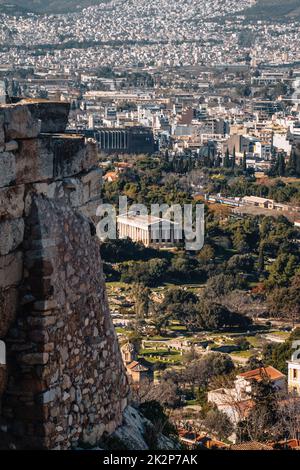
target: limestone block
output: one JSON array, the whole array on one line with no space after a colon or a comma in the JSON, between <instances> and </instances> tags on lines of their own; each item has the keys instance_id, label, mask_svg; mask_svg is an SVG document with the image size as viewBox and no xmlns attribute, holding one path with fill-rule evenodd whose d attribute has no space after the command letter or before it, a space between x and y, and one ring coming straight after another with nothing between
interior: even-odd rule
<instances>
[{"instance_id":1,"label":"limestone block","mask_svg":"<svg viewBox=\"0 0 300 470\"><path fill-rule=\"evenodd\" d=\"M91 201L79 207L78 206L78 210L81 214L95 222L98 221L99 221L99 219L96 215L96 212L98 207L100 203L100 200L94 200L96 201Z\"/></svg>"},{"instance_id":2,"label":"limestone block","mask_svg":"<svg viewBox=\"0 0 300 470\"><path fill-rule=\"evenodd\" d=\"M32 185L33 191L26 194L25 203L25 213L26 217L30 212L32 203L32 199L36 193L37 194L43 195L50 199L58 199L64 197L65 195L62 181L50 183L47 182L35 183Z\"/></svg>"},{"instance_id":3,"label":"limestone block","mask_svg":"<svg viewBox=\"0 0 300 470\"><path fill-rule=\"evenodd\" d=\"M82 176L81 180L83 184L83 202L84 204L88 202L96 199L100 199L102 187L102 171L98 168L95 169L87 173L86 175Z\"/></svg>"},{"instance_id":4,"label":"limestone block","mask_svg":"<svg viewBox=\"0 0 300 470\"><path fill-rule=\"evenodd\" d=\"M18 186L9 187L0 189L0 217L2 220L12 218L18 218L22 217L24 209L24 195L25 187L23 184Z\"/></svg>"},{"instance_id":5,"label":"limestone block","mask_svg":"<svg viewBox=\"0 0 300 470\"><path fill-rule=\"evenodd\" d=\"M4 153L0 153L0 188L7 186L8 186L14 182L15 182L16 176L16 165L15 156L13 153L5 152Z\"/></svg>"},{"instance_id":6,"label":"limestone block","mask_svg":"<svg viewBox=\"0 0 300 470\"><path fill-rule=\"evenodd\" d=\"M83 161L83 170L87 170L91 168L96 165L97 165L98 161L97 142L93 139L87 139L86 142L85 157Z\"/></svg>"},{"instance_id":7,"label":"limestone block","mask_svg":"<svg viewBox=\"0 0 300 470\"><path fill-rule=\"evenodd\" d=\"M30 331L29 336L30 339L36 343L47 343L47 342L49 339L49 335L47 331L42 331L38 329Z\"/></svg>"},{"instance_id":8,"label":"limestone block","mask_svg":"<svg viewBox=\"0 0 300 470\"><path fill-rule=\"evenodd\" d=\"M12 140L6 143L5 144L4 150L7 152L12 152L18 150L18 142L14 140Z\"/></svg>"},{"instance_id":9,"label":"limestone block","mask_svg":"<svg viewBox=\"0 0 300 470\"><path fill-rule=\"evenodd\" d=\"M47 311L54 310L56 307L57 309L57 301L55 300L46 300L44 301L38 301L34 303L34 310L41 311Z\"/></svg>"},{"instance_id":10,"label":"limestone block","mask_svg":"<svg viewBox=\"0 0 300 470\"><path fill-rule=\"evenodd\" d=\"M42 183L37 183L33 185L34 191L37 194L43 194L50 199L59 198L63 197L64 195L64 191L62 186L62 182L54 182L52 183L44 182Z\"/></svg>"},{"instance_id":11,"label":"limestone block","mask_svg":"<svg viewBox=\"0 0 300 470\"><path fill-rule=\"evenodd\" d=\"M40 397L40 399L43 404L47 404L53 402L56 398L57 396L56 391L54 388L43 393Z\"/></svg>"},{"instance_id":12,"label":"limestone block","mask_svg":"<svg viewBox=\"0 0 300 470\"><path fill-rule=\"evenodd\" d=\"M66 102L54 102L43 100L39 100L35 101L31 99L32 100L24 100L20 102L27 106L33 118L41 121L41 133L64 133L68 123L68 119L70 107L70 103Z\"/></svg>"},{"instance_id":13,"label":"limestone block","mask_svg":"<svg viewBox=\"0 0 300 470\"><path fill-rule=\"evenodd\" d=\"M49 145L54 155L54 179L61 179L73 176L83 171L86 152L85 140L83 136L75 135L61 135L59 136L52 136L49 140Z\"/></svg>"},{"instance_id":14,"label":"limestone block","mask_svg":"<svg viewBox=\"0 0 300 470\"><path fill-rule=\"evenodd\" d=\"M35 138L39 135L41 128L41 123L39 119L34 117L27 106L21 103L16 104L4 105L0 107L0 113L4 118L4 123L5 139L7 142L11 140L20 139Z\"/></svg>"},{"instance_id":15,"label":"limestone block","mask_svg":"<svg viewBox=\"0 0 300 470\"><path fill-rule=\"evenodd\" d=\"M31 365L42 365L47 364L47 363L49 359L49 354L47 353L33 353L29 354L25 354L21 356L21 361L26 364Z\"/></svg>"},{"instance_id":16,"label":"limestone block","mask_svg":"<svg viewBox=\"0 0 300 470\"><path fill-rule=\"evenodd\" d=\"M9 328L15 319L18 305L18 292L16 288L10 288L4 290L0 288L0 313L1 311L0 318L0 338L4 338L7 333Z\"/></svg>"},{"instance_id":17,"label":"limestone block","mask_svg":"<svg viewBox=\"0 0 300 470\"><path fill-rule=\"evenodd\" d=\"M19 251L0 257L0 287L4 288L12 286L15 286L19 284L22 278L23 266L23 258L22 253L23 252Z\"/></svg>"},{"instance_id":18,"label":"limestone block","mask_svg":"<svg viewBox=\"0 0 300 470\"><path fill-rule=\"evenodd\" d=\"M44 139L36 139L32 140L28 140L20 141L19 150L15 153L16 163L16 180L17 184L29 183L34 182L38 182L53 178L53 155Z\"/></svg>"},{"instance_id":19,"label":"limestone block","mask_svg":"<svg viewBox=\"0 0 300 470\"><path fill-rule=\"evenodd\" d=\"M68 178L63 181L63 186L64 194L69 201L72 207L76 208L77 207L83 204L84 199L83 192L83 185L80 179L76 178Z\"/></svg>"},{"instance_id":20,"label":"limestone block","mask_svg":"<svg viewBox=\"0 0 300 470\"><path fill-rule=\"evenodd\" d=\"M20 219L7 220L3 222L0 222L0 255L3 256L17 249L22 242L24 237L24 219L20 218Z\"/></svg>"},{"instance_id":21,"label":"limestone block","mask_svg":"<svg viewBox=\"0 0 300 470\"><path fill-rule=\"evenodd\" d=\"M44 317L40 317L38 316L36 317L28 317L27 320L28 324L31 327L46 328L55 324L57 320L55 316Z\"/></svg>"}]
</instances>

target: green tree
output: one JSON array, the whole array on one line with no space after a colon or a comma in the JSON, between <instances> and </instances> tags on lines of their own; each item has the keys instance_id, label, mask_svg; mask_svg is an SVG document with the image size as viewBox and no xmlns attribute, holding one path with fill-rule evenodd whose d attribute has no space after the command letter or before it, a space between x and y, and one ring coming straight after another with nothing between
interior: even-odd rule
<instances>
[{"instance_id":1,"label":"green tree","mask_svg":"<svg viewBox=\"0 0 300 470\"><path fill-rule=\"evenodd\" d=\"M229 327L235 327L243 329L247 329L251 324L251 319L243 315L231 311L224 306L215 302L207 301L203 301L198 303L198 311L197 326L205 330L218 330Z\"/></svg>"},{"instance_id":2,"label":"green tree","mask_svg":"<svg viewBox=\"0 0 300 470\"><path fill-rule=\"evenodd\" d=\"M152 306L151 315L150 317L151 323L154 327L158 335L162 335L164 330L167 326L168 325L171 314L170 312L167 312L163 309L162 309L160 305L154 304Z\"/></svg>"},{"instance_id":3,"label":"green tree","mask_svg":"<svg viewBox=\"0 0 300 470\"><path fill-rule=\"evenodd\" d=\"M188 327L193 327L196 321L197 317L196 307L198 302L198 297L192 292L179 288L171 288L166 291L163 302L159 307L162 315L166 315L169 319L170 318L178 320L184 324Z\"/></svg>"},{"instance_id":4,"label":"green tree","mask_svg":"<svg viewBox=\"0 0 300 470\"><path fill-rule=\"evenodd\" d=\"M205 244L203 248L197 254L197 258L202 264L206 264L212 261L215 257L215 250L213 246L208 244Z\"/></svg>"},{"instance_id":5,"label":"green tree","mask_svg":"<svg viewBox=\"0 0 300 470\"><path fill-rule=\"evenodd\" d=\"M244 253L249 251L249 246L247 242L247 235L243 232L242 228L238 227L237 228L233 235L233 245L236 250L240 253Z\"/></svg>"},{"instance_id":6,"label":"green tree","mask_svg":"<svg viewBox=\"0 0 300 470\"><path fill-rule=\"evenodd\" d=\"M296 153L294 148L293 148L290 154L290 155L287 167L287 172L289 176L296 176L297 162L297 158Z\"/></svg>"},{"instance_id":7,"label":"green tree","mask_svg":"<svg viewBox=\"0 0 300 470\"><path fill-rule=\"evenodd\" d=\"M243 255L235 255L231 257L227 263L227 270L228 270L236 274L241 273L252 273L254 268L254 259L251 255L247 254Z\"/></svg>"},{"instance_id":8,"label":"green tree","mask_svg":"<svg viewBox=\"0 0 300 470\"><path fill-rule=\"evenodd\" d=\"M269 270L269 277L267 283L267 285L271 287L278 286L288 286L296 272L299 268L299 257L289 253L282 253L278 255L275 261L272 265Z\"/></svg>"},{"instance_id":9,"label":"green tree","mask_svg":"<svg viewBox=\"0 0 300 470\"><path fill-rule=\"evenodd\" d=\"M224 159L224 163L223 164L224 168L230 168L230 158L229 149L227 148Z\"/></svg>"},{"instance_id":10,"label":"green tree","mask_svg":"<svg viewBox=\"0 0 300 470\"><path fill-rule=\"evenodd\" d=\"M265 269L265 265L264 250L264 244L262 243L260 243L259 250L258 261L257 265L258 271L259 273L263 273Z\"/></svg>"},{"instance_id":11,"label":"green tree","mask_svg":"<svg viewBox=\"0 0 300 470\"><path fill-rule=\"evenodd\" d=\"M242 162L242 168L244 173L248 172L247 171L247 159L246 152L244 152Z\"/></svg>"},{"instance_id":12,"label":"green tree","mask_svg":"<svg viewBox=\"0 0 300 470\"><path fill-rule=\"evenodd\" d=\"M135 303L135 312L137 316L137 317L142 318L148 317L150 310L151 300L150 296L151 294L151 290L147 287L141 284L134 284L132 291L133 291L133 295Z\"/></svg>"},{"instance_id":13,"label":"green tree","mask_svg":"<svg viewBox=\"0 0 300 470\"><path fill-rule=\"evenodd\" d=\"M278 153L275 164L272 168L270 174L272 176L278 176L282 177L285 176L286 170L285 159L282 153Z\"/></svg>"},{"instance_id":14,"label":"green tree","mask_svg":"<svg viewBox=\"0 0 300 470\"><path fill-rule=\"evenodd\" d=\"M269 310L271 314L280 318L286 318L294 323L300 319L300 274L296 274L292 280L290 287L276 287L272 289L269 293L267 297L267 303Z\"/></svg>"},{"instance_id":15,"label":"green tree","mask_svg":"<svg viewBox=\"0 0 300 470\"><path fill-rule=\"evenodd\" d=\"M300 339L300 329L298 328L292 332L287 341L283 343L279 344L270 343L264 346L263 351L263 362L274 367L283 373L287 375L287 361L290 360L293 351L292 346L292 341Z\"/></svg>"},{"instance_id":16,"label":"green tree","mask_svg":"<svg viewBox=\"0 0 300 470\"><path fill-rule=\"evenodd\" d=\"M234 169L236 165L236 150L235 145L233 149L233 154L231 164L232 168Z\"/></svg>"},{"instance_id":17,"label":"green tree","mask_svg":"<svg viewBox=\"0 0 300 470\"><path fill-rule=\"evenodd\" d=\"M223 273L211 277L208 281L205 288L203 293L204 299L211 301L217 298L219 299L224 296L237 289L241 289L245 287L245 282L241 276L237 276L231 273Z\"/></svg>"}]
</instances>

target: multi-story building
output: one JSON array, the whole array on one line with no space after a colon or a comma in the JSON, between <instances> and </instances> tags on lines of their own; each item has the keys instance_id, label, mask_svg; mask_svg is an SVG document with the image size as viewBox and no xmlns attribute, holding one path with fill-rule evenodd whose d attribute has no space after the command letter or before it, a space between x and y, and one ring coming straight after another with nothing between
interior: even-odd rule
<instances>
[{"instance_id":1,"label":"multi-story building","mask_svg":"<svg viewBox=\"0 0 300 470\"><path fill-rule=\"evenodd\" d=\"M270 160L272 157L272 145L267 142L262 142L258 141L255 145L255 154L260 158L264 160Z\"/></svg>"},{"instance_id":2,"label":"multi-story building","mask_svg":"<svg viewBox=\"0 0 300 470\"><path fill-rule=\"evenodd\" d=\"M140 127L130 127L126 128L102 128L94 131L94 136L98 142L101 150L105 152L107 151L112 152L116 151L124 153L143 153L150 154L155 152L156 146L152 130L148 128Z\"/></svg>"},{"instance_id":3,"label":"multi-story building","mask_svg":"<svg viewBox=\"0 0 300 470\"><path fill-rule=\"evenodd\" d=\"M300 396L300 351L299 349L293 353L290 361L288 361L288 385L289 391Z\"/></svg>"},{"instance_id":4,"label":"multi-story building","mask_svg":"<svg viewBox=\"0 0 300 470\"><path fill-rule=\"evenodd\" d=\"M286 376L271 366L267 366L238 374L234 382L234 387L229 389L221 388L214 390L208 392L208 402L212 403L221 411L227 415L234 425L236 425L246 417L253 406L253 402L251 398L253 383L265 380L269 381L277 392L284 391L286 387Z\"/></svg>"}]
</instances>

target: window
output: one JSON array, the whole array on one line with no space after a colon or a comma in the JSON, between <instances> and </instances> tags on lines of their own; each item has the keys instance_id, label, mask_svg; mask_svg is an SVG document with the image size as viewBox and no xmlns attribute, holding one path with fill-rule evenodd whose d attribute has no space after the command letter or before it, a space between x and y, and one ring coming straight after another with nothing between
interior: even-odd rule
<instances>
[{"instance_id":1,"label":"window","mask_svg":"<svg viewBox=\"0 0 300 470\"><path fill-rule=\"evenodd\" d=\"M293 379L297 379L297 369L293 369Z\"/></svg>"}]
</instances>

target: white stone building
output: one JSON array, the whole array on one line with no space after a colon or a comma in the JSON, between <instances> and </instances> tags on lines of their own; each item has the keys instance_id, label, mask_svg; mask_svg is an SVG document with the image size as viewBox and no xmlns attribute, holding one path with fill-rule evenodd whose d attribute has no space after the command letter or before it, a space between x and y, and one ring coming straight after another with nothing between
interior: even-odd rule
<instances>
[{"instance_id":1,"label":"white stone building","mask_svg":"<svg viewBox=\"0 0 300 470\"><path fill-rule=\"evenodd\" d=\"M289 391L295 394L300 396L300 348L293 353L290 361L288 361L288 385ZM298 342L300 347L300 341L296 341Z\"/></svg>"},{"instance_id":2,"label":"white stone building","mask_svg":"<svg viewBox=\"0 0 300 470\"><path fill-rule=\"evenodd\" d=\"M126 214L118 216L117 221L119 237L120 239L129 238L135 242L141 242L147 247L155 245L163 246L166 245L173 245L177 243L181 240L181 236L179 224L169 220L156 217L149 215L137 215L131 212L126 213Z\"/></svg>"}]
</instances>

